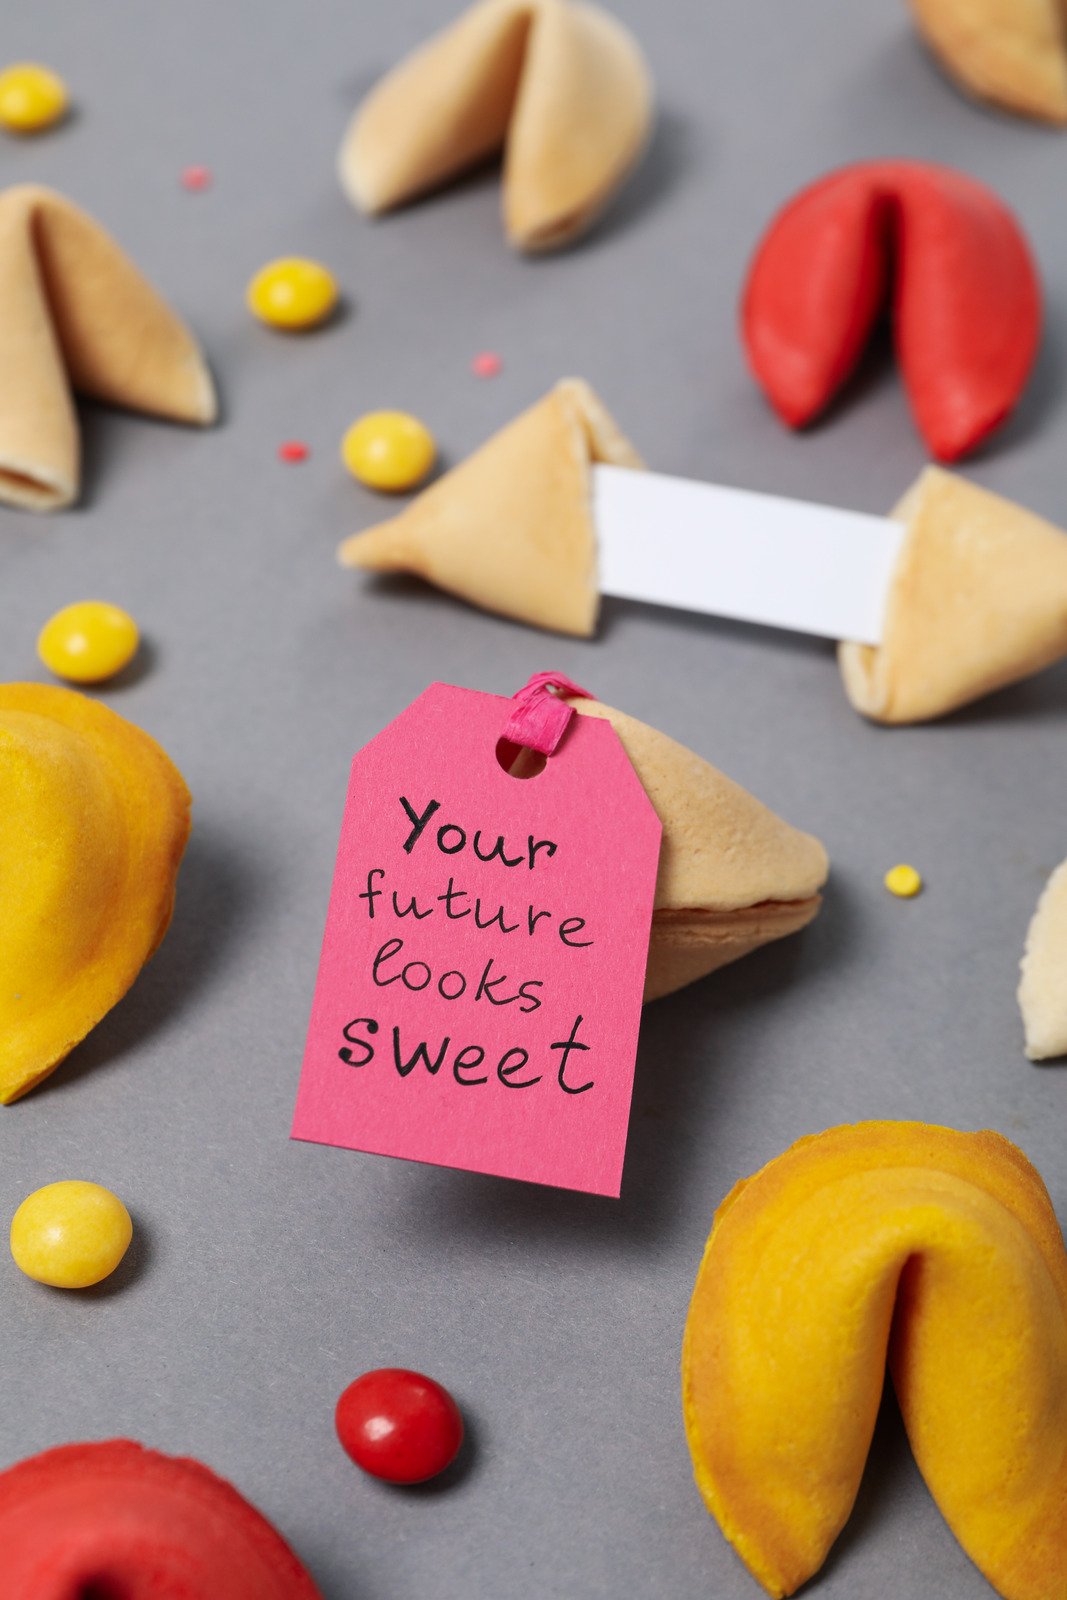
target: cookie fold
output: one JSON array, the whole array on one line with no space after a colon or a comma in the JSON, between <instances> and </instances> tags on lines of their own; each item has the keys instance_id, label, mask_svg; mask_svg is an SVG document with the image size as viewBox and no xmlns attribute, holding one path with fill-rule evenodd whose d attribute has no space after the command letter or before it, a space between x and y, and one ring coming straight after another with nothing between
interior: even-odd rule
<instances>
[{"instance_id":1,"label":"cookie fold","mask_svg":"<svg viewBox=\"0 0 1067 1600\"><path fill-rule=\"evenodd\" d=\"M892 513L909 527L889 591L882 645L840 644L839 661L846 691L853 706L868 718L885 723L919 722L935 718L1051 665L1067 653L1067 535L1038 516L953 474L929 467Z\"/></svg>"},{"instance_id":2,"label":"cookie fold","mask_svg":"<svg viewBox=\"0 0 1067 1600\"><path fill-rule=\"evenodd\" d=\"M1067 125L1067 16L1058 0L909 0L918 31L950 77L969 94L1012 112L1059 125Z\"/></svg>"},{"instance_id":3,"label":"cookie fold","mask_svg":"<svg viewBox=\"0 0 1067 1600\"><path fill-rule=\"evenodd\" d=\"M783 821L749 793L696 754L654 728L596 701L570 698L578 714L603 718L612 724L663 826L644 995L646 1001L668 994L769 943L801 929L816 916L828 870L827 854L818 840Z\"/></svg>"},{"instance_id":4,"label":"cookie fold","mask_svg":"<svg viewBox=\"0 0 1067 1600\"><path fill-rule=\"evenodd\" d=\"M413 500L398 516L346 540L337 552L343 565L378 571L409 571L477 606L553 631L588 637L595 628L599 605L596 532L592 517L590 464L602 461L630 467L641 467L641 460L587 383L569 378Z\"/></svg>"},{"instance_id":5,"label":"cookie fold","mask_svg":"<svg viewBox=\"0 0 1067 1600\"><path fill-rule=\"evenodd\" d=\"M350 124L338 158L342 185L356 207L373 214L387 211L444 184L469 167L504 150L503 213L508 240L523 251L546 251L570 240L590 224L634 165L647 139L652 115L651 81L641 50L630 33L606 11L578 0L482 0L393 69L372 91Z\"/></svg>"},{"instance_id":6,"label":"cookie fold","mask_svg":"<svg viewBox=\"0 0 1067 1600\"><path fill-rule=\"evenodd\" d=\"M918 1123L871 1122L804 1139L731 1191L717 1212L689 1308L683 1348L683 1407L688 1440L700 1494L750 1572L772 1597L791 1594L820 1569L855 1500L878 1411L887 1359L911 1446L925 1481L959 1543L1005 1600L1061 1600L1067 1592L1067 1256L1046 1189L1022 1153L996 1132L963 1133Z\"/></svg>"},{"instance_id":7,"label":"cookie fold","mask_svg":"<svg viewBox=\"0 0 1067 1600\"><path fill-rule=\"evenodd\" d=\"M1032 252L1015 216L991 189L953 168L915 161L864 161L830 173L798 193L773 220L759 244L745 283L741 325L750 367L778 414L792 427L804 426L824 411L854 369L880 312L891 302L895 347L916 424L934 457L950 462L971 451L1004 421L1022 393L1037 353L1042 319L1041 288Z\"/></svg>"},{"instance_id":8,"label":"cookie fold","mask_svg":"<svg viewBox=\"0 0 1067 1600\"><path fill-rule=\"evenodd\" d=\"M124 995L165 934L173 909L176 880L190 825L190 796L180 773L160 747L144 732L87 695L56 687L19 683L0 685L0 1049L0 1103L14 1101L44 1079Z\"/></svg>"},{"instance_id":9,"label":"cookie fold","mask_svg":"<svg viewBox=\"0 0 1067 1600\"><path fill-rule=\"evenodd\" d=\"M0 500L31 509L52 510L73 503L80 489L79 429L71 391L133 410L187 423L208 424L216 417L216 398L205 359L189 331L112 239L93 219L57 192L27 184L0 193L0 355Z\"/></svg>"},{"instance_id":10,"label":"cookie fold","mask_svg":"<svg viewBox=\"0 0 1067 1600\"><path fill-rule=\"evenodd\" d=\"M1026 1055L1034 1061L1067 1056L1067 864L1066 860L1051 875L1040 898L1028 930L1021 970L1018 999L1024 1023Z\"/></svg>"},{"instance_id":11,"label":"cookie fold","mask_svg":"<svg viewBox=\"0 0 1067 1600\"><path fill-rule=\"evenodd\" d=\"M74 1596L113 1596L133 1600L321 1600L320 1590L281 1535L233 1486L194 1459L169 1457L125 1439L62 1445L26 1459L0 1473L0 1546L3 1550L4 1600L74 1600Z\"/></svg>"}]
</instances>

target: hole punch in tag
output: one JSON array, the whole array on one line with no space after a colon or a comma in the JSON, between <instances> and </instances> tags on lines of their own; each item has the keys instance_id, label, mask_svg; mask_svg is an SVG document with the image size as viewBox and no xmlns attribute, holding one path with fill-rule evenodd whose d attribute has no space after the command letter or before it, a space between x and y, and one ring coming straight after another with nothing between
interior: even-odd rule
<instances>
[{"instance_id":1,"label":"hole punch in tag","mask_svg":"<svg viewBox=\"0 0 1067 1600\"><path fill-rule=\"evenodd\" d=\"M436 683L358 753L353 761L292 1132L294 1138L605 1195L620 1192L662 826L611 725L577 714L558 694L586 695L560 674L538 674L513 700Z\"/></svg>"}]
</instances>

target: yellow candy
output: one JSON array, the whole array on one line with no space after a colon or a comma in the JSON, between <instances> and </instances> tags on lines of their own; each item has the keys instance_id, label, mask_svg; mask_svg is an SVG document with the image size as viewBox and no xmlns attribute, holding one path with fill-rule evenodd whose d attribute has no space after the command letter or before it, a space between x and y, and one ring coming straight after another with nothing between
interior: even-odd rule
<instances>
[{"instance_id":1,"label":"yellow candy","mask_svg":"<svg viewBox=\"0 0 1067 1600\"><path fill-rule=\"evenodd\" d=\"M421 421L406 412L381 411L366 414L350 426L343 438L341 448L342 459L353 476L374 489L392 492L403 491L414 487L427 476L434 464L436 452L433 436Z\"/></svg>"},{"instance_id":2,"label":"yellow candy","mask_svg":"<svg viewBox=\"0 0 1067 1600\"><path fill-rule=\"evenodd\" d=\"M249 283L246 296L248 306L255 316L270 326L287 329L305 329L318 325L329 316L338 301L338 286L332 274L319 263L305 258L290 257L276 259L264 266Z\"/></svg>"},{"instance_id":3,"label":"yellow candy","mask_svg":"<svg viewBox=\"0 0 1067 1600\"><path fill-rule=\"evenodd\" d=\"M922 887L922 877L915 868L906 864L899 864L888 871L884 878L884 886L893 895L903 898L911 898L918 894Z\"/></svg>"},{"instance_id":4,"label":"yellow candy","mask_svg":"<svg viewBox=\"0 0 1067 1600\"><path fill-rule=\"evenodd\" d=\"M69 1180L48 1184L29 1195L18 1208L11 1222L10 1245L12 1256L23 1273L38 1282L60 1288L85 1288L99 1282L116 1270L132 1240L132 1219L120 1199L109 1190L93 1182Z\"/></svg>"},{"instance_id":5,"label":"yellow candy","mask_svg":"<svg viewBox=\"0 0 1067 1600\"><path fill-rule=\"evenodd\" d=\"M66 111L68 102L67 90L62 80L47 68L33 63L16 63L0 72L0 125L13 132L34 132L49 127L58 121Z\"/></svg>"},{"instance_id":6,"label":"yellow candy","mask_svg":"<svg viewBox=\"0 0 1067 1600\"><path fill-rule=\"evenodd\" d=\"M58 612L45 624L38 637L37 648L41 661L58 677L75 683L96 683L110 678L122 670L135 655L139 642L138 628L132 617L118 606L102 601L82 601L66 607Z\"/></svg>"}]
</instances>

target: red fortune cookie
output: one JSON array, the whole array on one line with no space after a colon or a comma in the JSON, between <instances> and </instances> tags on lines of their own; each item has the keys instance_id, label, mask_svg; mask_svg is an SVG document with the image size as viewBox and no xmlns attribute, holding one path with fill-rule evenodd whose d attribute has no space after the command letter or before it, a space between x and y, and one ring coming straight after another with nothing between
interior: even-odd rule
<instances>
[{"instance_id":1,"label":"red fortune cookie","mask_svg":"<svg viewBox=\"0 0 1067 1600\"><path fill-rule=\"evenodd\" d=\"M1037 352L1042 314L1040 282L1029 245L1012 213L992 190L950 167L910 161L885 160L859 163L833 172L800 192L775 217L756 251L745 286L742 310L743 337L751 368L778 414L791 426L800 427L819 416L852 373L879 313L890 306L895 346L916 424L934 457L949 463L967 454L1003 422L1020 397Z\"/></svg>"},{"instance_id":2,"label":"red fortune cookie","mask_svg":"<svg viewBox=\"0 0 1067 1600\"><path fill-rule=\"evenodd\" d=\"M95 1443L69 1444L33 1456L0 1473L0 1532L4 1600L69 1600L76 1595L120 1596L125 1600L317 1600L320 1592L300 1562L271 1524L228 1483L194 1460L167 1457L125 1439Z\"/></svg>"}]
</instances>

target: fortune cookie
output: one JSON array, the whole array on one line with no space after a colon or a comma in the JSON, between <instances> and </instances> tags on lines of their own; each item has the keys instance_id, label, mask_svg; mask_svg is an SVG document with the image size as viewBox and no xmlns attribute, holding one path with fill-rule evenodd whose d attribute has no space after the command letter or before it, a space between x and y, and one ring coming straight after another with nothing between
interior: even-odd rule
<instances>
[{"instance_id":1,"label":"fortune cookie","mask_svg":"<svg viewBox=\"0 0 1067 1600\"><path fill-rule=\"evenodd\" d=\"M370 214L387 211L441 186L474 165L504 150L503 213L508 240L521 251L546 251L568 242L588 227L627 175L645 146L651 124L652 92L648 69L636 40L610 13L580 0L482 0L399 64L372 91L350 124L338 158L342 185L355 206Z\"/></svg>"},{"instance_id":2,"label":"fortune cookie","mask_svg":"<svg viewBox=\"0 0 1067 1600\"><path fill-rule=\"evenodd\" d=\"M610 721L663 827L644 992L646 1001L668 994L769 943L802 929L817 915L828 870L826 851L816 838L787 824L741 787L691 751L650 726L598 702L569 697L577 713Z\"/></svg>"},{"instance_id":3,"label":"fortune cookie","mask_svg":"<svg viewBox=\"0 0 1067 1600\"><path fill-rule=\"evenodd\" d=\"M911 10L922 37L950 77L969 94L1012 112L1057 124L1067 124L1067 20L1060 0L910 0Z\"/></svg>"},{"instance_id":4,"label":"fortune cookie","mask_svg":"<svg viewBox=\"0 0 1067 1600\"><path fill-rule=\"evenodd\" d=\"M193 336L106 232L84 212L56 192L24 184L0 193L0 449L0 499L29 509L52 510L73 503L79 491L80 445L72 391L115 405L187 423L208 424L216 417L216 400L210 373Z\"/></svg>"},{"instance_id":5,"label":"fortune cookie","mask_svg":"<svg viewBox=\"0 0 1067 1600\"><path fill-rule=\"evenodd\" d=\"M880 646L843 642L838 653L846 692L855 709L879 723L908 723L936 718L1012 682L1026 678L1067 655L1067 535L1032 513L941 469L928 468L892 513L909 528L886 596L886 621ZM345 540L338 553L343 565L379 571L409 571L483 609L561 633L589 637L595 630L599 608L597 531L593 516L592 467L597 462L640 468L639 456L587 384L570 378L558 384L550 393L409 503L399 515Z\"/></svg>"},{"instance_id":6,"label":"fortune cookie","mask_svg":"<svg viewBox=\"0 0 1067 1600\"><path fill-rule=\"evenodd\" d=\"M377 571L408 570L480 607L547 629L583 636L593 633L599 608L596 532L592 515L590 468L595 461L639 468L642 461L589 386L581 380L567 379L422 493L397 516L343 542L338 552L341 564Z\"/></svg>"},{"instance_id":7,"label":"fortune cookie","mask_svg":"<svg viewBox=\"0 0 1067 1600\"><path fill-rule=\"evenodd\" d=\"M44 1079L124 995L165 934L172 913L177 872L190 827L190 797L182 777L163 750L149 736L100 703L70 689L17 683L0 687L0 1103L14 1101Z\"/></svg>"},{"instance_id":8,"label":"fortune cookie","mask_svg":"<svg viewBox=\"0 0 1067 1600\"><path fill-rule=\"evenodd\" d=\"M1029 927L1022 961L1018 998L1024 1024L1027 1056L1034 1061L1067 1056L1067 864L1066 860L1051 875L1040 898Z\"/></svg>"},{"instance_id":9,"label":"fortune cookie","mask_svg":"<svg viewBox=\"0 0 1067 1600\"><path fill-rule=\"evenodd\" d=\"M852 1509L874 1428L887 1360L912 1449L927 1486L963 1549L1005 1600L1063 1600L1067 1585L1067 1254L1043 1181L1019 1150L996 1132L964 1133L918 1123L870 1122L804 1139L731 1191L716 1213L687 1316L682 1359L684 1419L698 1487L727 1539L768 1595L788 1596L819 1570Z\"/></svg>"},{"instance_id":10,"label":"fortune cookie","mask_svg":"<svg viewBox=\"0 0 1067 1600\"><path fill-rule=\"evenodd\" d=\"M911 723L933 719L1049 666L1067 654L1067 534L1004 498L937 468L928 468L892 513L908 526L890 587L882 642L878 647L842 642L838 654L846 691L853 706L865 716L882 723Z\"/></svg>"},{"instance_id":11,"label":"fortune cookie","mask_svg":"<svg viewBox=\"0 0 1067 1600\"><path fill-rule=\"evenodd\" d=\"M1003 422L1022 393L1037 351L1042 317L1041 288L1030 248L1015 217L990 188L947 166L897 160L861 162L831 173L798 193L775 217L758 246L743 292L742 331L749 364L776 411L789 426L802 427L823 412L854 370L877 318L891 297L895 347L915 421L933 456L950 463L972 450Z\"/></svg>"},{"instance_id":12,"label":"fortune cookie","mask_svg":"<svg viewBox=\"0 0 1067 1600\"><path fill-rule=\"evenodd\" d=\"M0 1528L5 1600L65 1600L93 1596L131 1600L321 1600L320 1590L281 1535L233 1486L194 1459L168 1457L125 1439L62 1445L22 1461L0 1474Z\"/></svg>"}]
</instances>

